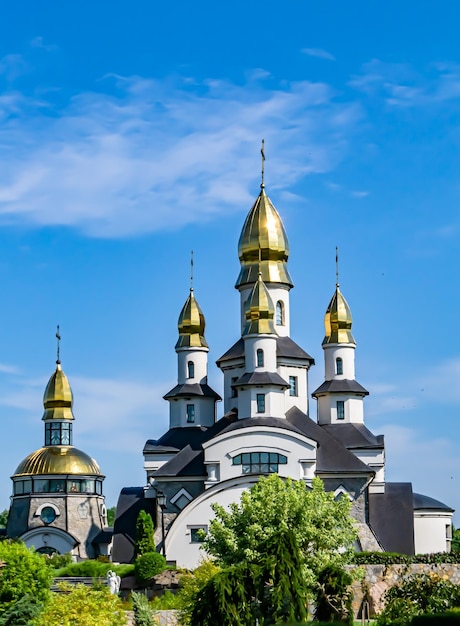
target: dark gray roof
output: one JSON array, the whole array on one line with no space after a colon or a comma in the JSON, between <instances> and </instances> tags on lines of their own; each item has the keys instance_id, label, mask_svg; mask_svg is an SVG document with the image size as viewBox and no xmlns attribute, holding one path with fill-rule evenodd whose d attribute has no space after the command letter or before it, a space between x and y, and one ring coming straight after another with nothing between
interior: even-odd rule
<instances>
[{"instance_id":1,"label":"dark gray roof","mask_svg":"<svg viewBox=\"0 0 460 626\"><path fill-rule=\"evenodd\" d=\"M188 445L175 455L173 459L166 463L156 471L154 475L155 479L163 477L198 476L206 475L204 464L204 455L202 450L195 450L189 445Z\"/></svg>"},{"instance_id":2,"label":"dark gray roof","mask_svg":"<svg viewBox=\"0 0 460 626\"><path fill-rule=\"evenodd\" d=\"M255 372L251 373L245 373L230 386L235 387L245 385L272 385L285 388L289 388L289 385L278 373L274 372Z\"/></svg>"},{"instance_id":3,"label":"dark gray roof","mask_svg":"<svg viewBox=\"0 0 460 626\"><path fill-rule=\"evenodd\" d=\"M251 417L239 419L225 428L221 433L226 433L237 430L247 428L259 426L270 427L275 427L282 428L286 430L289 430L298 434L305 435L302 431L285 419L270 417Z\"/></svg>"},{"instance_id":4,"label":"dark gray roof","mask_svg":"<svg viewBox=\"0 0 460 626\"><path fill-rule=\"evenodd\" d=\"M342 379L340 380L332 380L323 382L312 394L313 398L323 393L355 393L361 395L369 395L369 392L361 385L355 380Z\"/></svg>"},{"instance_id":5,"label":"dark gray roof","mask_svg":"<svg viewBox=\"0 0 460 626\"><path fill-rule=\"evenodd\" d=\"M330 424L320 426L348 449L375 448L384 448L384 435L375 435L363 424L358 424L345 423L341 424Z\"/></svg>"},{"instance_id":6,"label":"dark gray roof","mask_svg":"<svg viewBox=\"0 0 460 626\"><path fill-rule=\"evenodd\" d=\"M303 360L304 361L308 361L310 365L314 365L314 359L299 346L289 337L277 337L277 357ZM244 341L241 337L227 352L216 361L216 362L219 367L222 362L244 357Z\"/></svg>"},{"instance_id":7,"label":"dark gray roof","mask_svg":"<svg viewBox=\"0 0 460 626\"><path fill-rule=\"evenodd\" d=\"M155 519L154 499L145 499L143 487L128 487L122 489L118 501L116 511L116 516L114 526L112 557L114 562L129 563L133 561L134 557L135 533L137 518L141 510L145 510Z\"/></svg>"},{"instance_id":8,"label":"dark gray roof","mask_svg":"<svg viewBox=\"0 0 460 626\"><path fill-rule=\"evenodd\" d=\"M221 400L221 398L209 385L196 383L197 384L189 384L177 385L165 395L162 397L165 399L172 398L180 396L195 396L215 398L217 400Z\"/></svg>"},{"instance_id":9,"label":"dark gray roof","mask_svg":"<svg viewBox=\"0 0 460 626\"><path fill-rule=\"evenodd\" d=\"M450 512L454 512L454 509L439 501L433 498L417 493L413 493L413 506L414 510L426 509L439 510Z\"/></svg>"},{"instance_id":10,"label":"dark gray roof","mask_svg":"<svg viewBox=\"0 0 460 626\"><path fill-rule=\"evenodd\" d=\"M143 451L144 453L152 451L159 452L176 452L190 444L193 448L197 449L206 436L207 428L203 427L188 427L186 428L175 428L169 429L159 440L147 440Z\"/></svg>"},{"instance_id":11,"label":"dark gray roof","mask_svg":"<svg viewBox=\"0 0 460 626\"><path fill-rule=\"evenodd\" d=\"M101 530L92 541L93 544L108 544L111 542L113 535L113 528L106 528L102 530Z\"/></svg>"},{"instance_id":12,"label":"dark gray roof","mask_svg":"<svg viewBox=\"0 0 460 626\"><path fill-rule=\"evenodd\" d=\"M385 493L369 493L369 522L379 542L385 551L413 555L415 550L414 543L413 496L411 483L387 483L385 485Z\"/></svg>"},{"instance_id":13,"label":"dark gray roof","mask_svg":"<svg viewBox=\"0 0 460 626\"><path fill-rule=\"evenodd\" d=\"M286 414L287 421L297 428L303 434L318 443L317 462L317 471L327 473L358 473L375 474L370 468L320 426L297 408L293 407Z\"/></svg>"}]
</instances>

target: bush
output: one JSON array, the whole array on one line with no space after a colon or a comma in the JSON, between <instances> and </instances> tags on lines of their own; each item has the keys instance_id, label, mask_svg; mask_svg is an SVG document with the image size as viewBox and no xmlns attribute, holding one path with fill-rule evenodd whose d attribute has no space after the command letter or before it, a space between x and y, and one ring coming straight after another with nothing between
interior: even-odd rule
<instances>
[{"instance_id":1,"label":"bush","mask_svg":"<svg viewBox=\"0 0 460 626\"><path fill-rule=\"evenodd\" d=\"M62 554L54 553L50 555L45 555L45 560L47 565L55 569L60 569L66 567L72 563L72 555L69 553Z\"/></svg>"},{"instance_id":2,"label":"bush","mask_svg":"<svg viewBox=\"0 0 460 626\"><path fill-rule=\"evenodd\" d=\"M149 603L147 599L143 594L134 592L131 595L133 607L135 622L135 626L154 626L154 622L151 610L150 611Z\"/></svg>"},{"instance_id":3,"label":"bush","mask_svg":"<svg viewBox=\"0 0 460 626\"><path fill-rule=\"evenodd\" d=\"M438 624L441 626L460 626L460 612L447 612L441 614L423 615L417 616L411 621L411 626L437 626Z\"/></svg>"},{"instance_id":4,"label":"bush","mask_svg":"<svg viewBox=\"0 0 460 626\"><path fill-rule=\"evenodd\" d=\"M326 621L345 624L353 626L353 614L352 601L353 597L350 588L352 582L352 578L344 569L337 566L332 565L323 569L319 574L317 583L315 620Z\"/></svg>"},{"instance_id":5,"label":"bush","mask_svg":"<svg viewBox=\"0 0 460 626\"><path fill-rule=\"evenodd\" d=\"M410 555L388 552L356 552L352 554L351 561L354 564L381 564L385 565L400 564L409 564L416 563L429 564L460 563L460 552L453 552L448 553L444 552L438 553L426 554Z\"/></svg>"},{"instance_id":6,"label":"bush","mask_svg":"<svg viewBox=\"0 0 460 626\"><path fill-rule=\"evenodd\" d=\"M180 580L178 596L177 596L180 612L180 623L186 625L190 624L191 618L197 597L201 590L221 569L210 559L203 559L198 567L191 573L187 573L182 576Z\"/></svg>"},{"instance_id":7,"label":"bush","mask_svg":"<svg viewBox=\"0 0 460 626\"><path fill-rule=\"evenodd\" d=\"M54 572L54 576L59 577L89 577L93 578L106 577L108 571L111 569L117 573L121 577L122 577L132 574L134 570L134 566L129 564L117 565L97 560L88 560L77 563L72 563L61 569Z\"/></svg>"},{"instance_id":8,"label":"bush","mask_svg":"<svg viewBox=\"0 0 460 626\"><path fill-rule=\"evenodd\" d=\"M53 574L52 569L47 566L45 557L30 549L20 542L2 541L0 545L0 561L6 562L0 571L0 610L6 610L9 606L27 594L34 597L37 602L45 602L48 598L50 593L49 589Z\"/></svg>"},{"instance_id":9,"label":"bush","mask_svg":"<svg viewBox=\"0 0 460 626\"><path fill-rule=\"evenodd\" d=\"M177 594L172 593L170 590L166 590L162 595L154 598L150 601L150 605L151 609L155 611L160 610L178 610L181 606L181 602Z\"/></svg>"},{"instance_id":10,"label":"bush","mask_svg":"<svg viewBox=\"0 0 460 626\"><path fill-rule=\"evenodd\" d=\"M134 573L137 581L142 584L150 581L153 577L166 569L166 561L163 555L156 552L152 552L139 556L136 560L134 566Z\"/></svg>"},{"instance_id":11,"label":"bush","mask_svg":"<svg viewBox=\"0 0 460 626\"><path fill-rule=\"evenodd\" d=\"M38 616L43 608L42 604L37 602L35 598L27 594L9 606L0 616L0 626L30 626Z\"/></svg>"},{"instance_id":12,"label":"bush","mask_svg":"<svg viewBox=\"0 0 460 626\"><path fill-rule=\"evenodd\" d=\"M152 518L145 510L141 510L137 518L136 525L136 534L134 556L136 558L145 554L156 552L156 547L154 541L154 528Z\"/></svg>"}]
</instances>

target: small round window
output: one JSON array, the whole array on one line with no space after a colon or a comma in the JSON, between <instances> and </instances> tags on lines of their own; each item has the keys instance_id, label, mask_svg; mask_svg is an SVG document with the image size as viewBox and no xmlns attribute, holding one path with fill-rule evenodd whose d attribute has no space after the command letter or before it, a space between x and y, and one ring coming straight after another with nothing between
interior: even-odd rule
<instances>
[{"instance_id":1,"label":"small round window","mask_svg":"<svg viewBox=\"0 0 460 626\"><path fill-rule=\"evenodd\" d=\"M40 514L40 518L44 524L50 524L54 521L56 517L56 513L54 509L53 508L48 506L43 508Z\"/></svg>"}]
</instances>

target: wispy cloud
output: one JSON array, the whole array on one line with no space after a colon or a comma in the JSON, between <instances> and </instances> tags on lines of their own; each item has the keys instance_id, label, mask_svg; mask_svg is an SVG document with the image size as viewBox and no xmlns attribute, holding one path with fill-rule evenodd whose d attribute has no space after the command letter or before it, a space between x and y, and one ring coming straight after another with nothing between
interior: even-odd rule
<instances>
[{"instance_id":1,"label":"wispy cloud","mask_svg":"<svg viewBox=\"0 0 460 626\"><path fill-rule=\"evenodd\" d=\"M199 84L179 79L166 81L113 77L102 82L112 93L87 93L76 96L57 112L50 102L33 102L7 93L0 97L0 114L4 119L0 134L0 224L17 223L32 226L60 225L78 228L87 235L101 237L120 237L181 226L191 222L209 219L236 205L246 207L252 196L258 164L258 147L262 137L266 139L267 181L271 188L287 188L300 178L310 173L331 171L345 155L348 143L361 115L360 107L353 103L336 103L331 88L321 83L296 82L282 88L263 89L254 80L241 87L219 79ZM2 108L2 97L10 100Z\"/></svg>"},{"instance_id":2,"label":"wispy cloud","mask_svg":"<svg viewBox=\"0 0 460 626\"><path fill-rule=\"evenodd\" d=\"M319 48L303 48L301 52L311 57L315 57L327 60L334 61L336 60L335 56L323 49Z\"/></svg>"}]
</instances>

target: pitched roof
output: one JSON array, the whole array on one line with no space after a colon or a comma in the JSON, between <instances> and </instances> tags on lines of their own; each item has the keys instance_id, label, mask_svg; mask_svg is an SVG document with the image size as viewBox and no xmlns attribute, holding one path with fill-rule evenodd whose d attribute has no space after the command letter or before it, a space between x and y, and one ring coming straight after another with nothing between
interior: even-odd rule
<instances>
[{"instance_id":1,"label":"pitched roof","mask_svg":"<svg viewBox=\"0 0 460 626\"><path fill-rule=\"evenodd\" d=\"M244 385L270 385L287 388L290 386L277 372L254 372L252 373L245 373L230 386L234 387Z\"/></svg>"},{"instance_id":2,"label":"pitched roof","mask_svg":"<svg viewBox=\"0 0 460 626\"><path fill-rule=\"evenodd\" d=\"M386 482L384 493L369 493L369 522L371 527L385 551L413 555L415 551L414 539L413 496L411 483L390 483Z\"/></svg>"},{"instance_id":3,"label":"pitched roof","mask_svg":"<svg viewBox=\"0 0 460 626\"><path fill-rule=\"evenodd\" d=\"M322 428L349 449L368 448L382 448L384 445L384 435L375 435L363 424L358 424L344 423L342 424L332 424L322 425L321 428Z\"/></svg>"},{"instance_id":4,"label":"pitched roof","mask_svg":"<svg viewBox=\"0 0 460 626\"><path fill-rule=\"evenodd\" d=\"M287 358L308 361L310 365L314 365L314 359L289 337L277 337L277 358ZM244 341L241 337L229 350L216 361L217 364L220 368L220 364L227 361L244 357Z\"/></svg>"},{"instance_id":5,"label":"pitched roof","mask_svg":"<svg viewBox=\"0 0 460 626\"><path fill-rule=\"evenodd\" d=\"M188 384L186 383L181 385L177 385L171 390L166 394L162 397L165 399L173 398L179 396L195 396L215 398L217 401L222 399L209 385L196 383L194 384Z\"/></svg>"},{"instance_id":6,"label":"pitched roof","mask_svg":"<svg viewBox=\"0 0 460 626\"><path fill-rule=\"evenodd\" d=\"M361 395L369 395L369 392L361 385L355 380L342 379L340 380L331 380L323 382L312 394L313 398L323 393L353 393Z\"/></svg>"}]
</instances>

